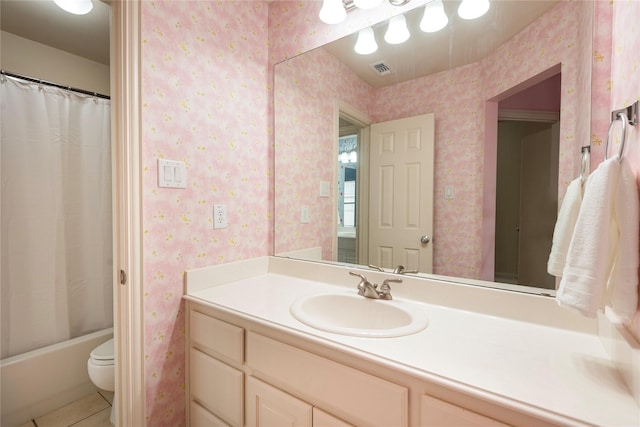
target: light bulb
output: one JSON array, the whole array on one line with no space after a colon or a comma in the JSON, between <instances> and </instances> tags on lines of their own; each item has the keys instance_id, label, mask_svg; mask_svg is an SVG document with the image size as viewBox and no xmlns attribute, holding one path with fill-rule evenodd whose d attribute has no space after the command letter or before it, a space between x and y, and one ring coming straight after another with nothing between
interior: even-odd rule
<instances>
[{"instance_id":1,"label":"light bulb","mask_svg":"<svg viewBox=\"0 0 640 427\"><path fill-rule=\"evenodd\" d=\"M354 49L358 54L365 55L370 54L376 51L378 47L375 38L374 32L372 28L368 27L363 29L359 31L357 40Z\"/></svg>"},{"instance_id":2,"label":"light bulb","mask_svg":"<svg viewBox=\"0 0 640 427\"><path fill-rule=\"evenodd\" d=\"M402 43L407 40L410 36L410 34L406 24L406 20L404 15L399 15L392 18L389 22L387 31L384 38L387 43L392 44L398 44Z\"/></svg>"},{"instance_id":3,"label":"light bulb","mask_svg":"<svg viewBox=\"0 0 640 427\"><path fill-rule=\"evenodd\" d=\"M346 17L346 11L343 5L342 0L323 0L323 3L319 13L319 17L321 21L327 24L337 24L343 21Z\"/></svg>"},{"instance_id":4,"label":"light bulb","mask_svg":"<svg viewBox=\"0 0 640 427\"><path fill-rule=\"evenodd\" d=\"M433 0L426 5L423 17L420 24L420 29L424 32L436 32L445 27L448 22L448 18L444 10L442 0Z\"/></svg>"},{"instance_id":5,"label":"light bulb","mask_svg":"<svg viewBox=\"0 0 640 427\"><path fill-rule=\"evenodd\" d=\"M54 0L55 4L64 10L70 13L78 15L83 15L88 13L93 9L93 5L91 0Z\"/></svg>"},{"instance_id":6,"label":"light bulb","mask_svg":"<svg viewBox=\"0 0 640 427\"><path fill-rule=\"evenodd\" d=\"M361 9L371 9L376 7L381 4L383 0L354 0L354 2L355 6Z\"/></svg>"},{"instance_id":7,"label":"light bulb","mask_svg":"<svg viewBox=\"0 0 640 427\"><path fill-rule=\"evenodd\" d=\"M490 6L489 0L463 0L458 9L458 14L461 18L469 20L478 18L483 15L489 10Z\"/></svg>"}]
</instances>

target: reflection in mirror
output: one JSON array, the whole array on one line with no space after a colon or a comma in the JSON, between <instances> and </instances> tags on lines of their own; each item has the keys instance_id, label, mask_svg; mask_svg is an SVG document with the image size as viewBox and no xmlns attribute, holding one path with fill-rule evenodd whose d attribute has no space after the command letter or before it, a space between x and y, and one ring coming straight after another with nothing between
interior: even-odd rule
<instances>
[{"instance_id":1,"label":"reflection in mirror","mask_svg":"<svg viewBox=\"0 0 640 427\"><path fill-rule=\"evenodd\" d=\"M558 165L561 98L561 74L557 74L524 91L515 94L499 102L496 175L495 258L494 281L499 282L535 286L551 289L555 289L555 278L546 272L558 207Z\"/></svg>"},{"instance_id":2,"label":"reflection in mirror","mask_svg":"<svg viewBox=\"0 0 640 427\"><path fill-rule=\"evenodd\" d=\"M537 85L556 77L560 96L558 132L557 159L548 161L557 177L554 193L556 211L568 184L579 171L580 147L588 144L590 137L590 73L593 2L493 1L490 12L475 23L482 31L465 40L465 24L448 12L450 24L431 38L446 46L447 58L440 58L438 48L424 45L431 40L411 28L412 38L422 44L404 48L401 44L385 54L382 33L375 25L374 30L380 49L375 54L364 56L353 53L354 35L282 62L275 67L275 221L274 254L335 262L339 260L338 143L341 111L360 126L356 175L356 256L359 264L369 264L370 258L360 237L369 220L368 145L370 124L430 113L435 116L433 274L494 283L496 273L497 225L497 189L503 181L497 174L499 122L507 109L507 116L522 109L508 105L515 94L535 92ZM394 72L388 77L365 76L366 72L373 74L369 65L380 60L389 62ZM516 29L503 30L505 23L520 21L510 14L515 10L532 19ZM535 292L535 288L554 287L535 278L527 281L513 278L507 281L525 284ZM407 24L420 20L410 15L417 10L407 12ZM445 7L455 9L457 1L445 1ZM521 265L529 265L527 254L520 259ZM349 45L349 49L338 49L337 44ZM428 68L427 74L417 74L421 68ZM495 36L503 37L496 46ZM483 50L482 58L474 55ZM522 191L523 200L529 193Z\"/></svg>"}]
</instances>

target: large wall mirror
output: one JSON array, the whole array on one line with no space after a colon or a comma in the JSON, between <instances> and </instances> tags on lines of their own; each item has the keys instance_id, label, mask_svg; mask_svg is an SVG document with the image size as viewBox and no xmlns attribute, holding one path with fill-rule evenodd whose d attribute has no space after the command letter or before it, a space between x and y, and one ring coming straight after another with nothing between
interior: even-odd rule
<instances>
[{"instance_id":1,"label":"large wall mirror","mask_svg":"<svg viewBox=\"0 0 640 427\"><path fill-rule=\"evenodd\" d=\"M274 255L304 259L381 267L389 272L399 265L423 275L535 293L553 293L556 280L545 271L557 210L569 182L580 173L581 153L590 140L593 2L557 1L492 1L488 14L470 22L457 17L458 0L444 0L448 26L435 33L425 33L418 29L425 7L419 7L404 13L411 36L406 43L389 46L384 40L387 21L372 26L379 50L364 56L353 51L358 32L275 65L274 73L275 179ZM382 157L393 150L397 155L391 166ZM409 243L398 240L409 232ZM401 146L409 151L398 155Z\"/></svg>"}]
</instances>

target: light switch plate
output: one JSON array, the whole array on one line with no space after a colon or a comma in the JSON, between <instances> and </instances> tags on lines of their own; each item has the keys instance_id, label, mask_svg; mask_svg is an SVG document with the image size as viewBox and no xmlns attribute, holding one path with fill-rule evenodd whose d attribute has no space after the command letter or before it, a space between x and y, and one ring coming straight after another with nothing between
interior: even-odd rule
<instances>
[{"instance_id":1,"label":"light switch plate","mask_svg":"<svg viewBox=\"0 0 640 427\"><path fill-rule=\"evenodd\" d=\"M164 159L158 159L158 186L162 188L186 188L186 165L184 162Z\"/></svg>"},{"instance_id":2,"label":"light switch plate","mask_svg":"<svg viewBox=\"0 0 640 427\"><path fill-rule=\"evenodd\" d=\"M301 211L301 223L309 223L309 206L305 205L306 206L302 206Z\"/></svg>"},{"instance_id":3,"label":"light switch plate","mask_svg":"<svg viewBox=\"0 0 640 427\"><path fill-rule=\"evenodd\" d=\"M453 186L449 185L446 185L444 189L444 199L449 200L453 199L455 195L455 191Z\"/></svg>"},{"instance_id":4,"label":"light switch plate","mask_svg":"<svg viewBox=\"0 0 640 427\"><path fill-rule=\"evenodd\" d=\"M329 181L320 181L320 191L319 193L320 197L329 197L330 195L330 185Z\"/></svg>"}]
</instances>

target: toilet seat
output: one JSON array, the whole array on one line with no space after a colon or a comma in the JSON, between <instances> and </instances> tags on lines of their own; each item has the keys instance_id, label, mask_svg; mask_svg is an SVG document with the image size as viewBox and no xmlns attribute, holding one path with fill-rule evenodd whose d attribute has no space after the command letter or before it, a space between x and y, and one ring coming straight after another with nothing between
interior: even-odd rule
<instances>
[{"instance_id":1,"label":"toilet seat","mask_svg":"<svg viewBox=\"0 0 640 427\"><path fill-rule=\"evenodd\" d=\"M108 366L114 364L114 339L111 339L92 350L90 354L90 362L95 365L100 366Z\"/></svg>"}]
</instances>

